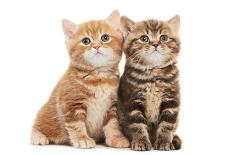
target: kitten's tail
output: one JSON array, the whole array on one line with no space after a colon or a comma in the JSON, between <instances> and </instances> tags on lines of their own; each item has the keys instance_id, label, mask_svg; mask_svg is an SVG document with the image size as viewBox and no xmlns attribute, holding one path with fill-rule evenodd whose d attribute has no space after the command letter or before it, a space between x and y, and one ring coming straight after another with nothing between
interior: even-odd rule
<instances>
[{"instance_id":1,"label":"kitten's tail","mask_svg":"<svg viewBox=\"0 0 232 155\"><path fill-rule=\"evenodd\" d=\"M180 139L178 135L174 135L172 142L173 146L174 146L175 150L177 150L181 149L182 144L182 140Z\"/></svg>"}]
</instances>

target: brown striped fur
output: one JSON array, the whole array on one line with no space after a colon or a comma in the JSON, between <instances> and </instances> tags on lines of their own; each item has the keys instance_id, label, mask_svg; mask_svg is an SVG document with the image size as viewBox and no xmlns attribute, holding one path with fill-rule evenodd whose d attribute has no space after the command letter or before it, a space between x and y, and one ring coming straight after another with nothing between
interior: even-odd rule
<instances>
[{"instance_id":1,"label":"brown striped fur","mask_svg":"<svg viewBox=\"0 0 232 155\"><path fill-rule=\"evenodd\" d=\"M124 33L125 40L123 48L126 56L126 63L124 72L121 78L118 94L119 94L118 113L124 134L128 137L131 142L131 148L134 150L149 150L153 147L158 150L169 150L180 149L181 145L181 141L179 137L173 134L177 127L180 101L179 82L179 72L176 63L180 48L180 42L178 33L179 27L179 16L176 16L168 21L159 21L154 19L138 22L134 22L126 17L121 17L121 22ZM169 39L165 41L161 41L160 36L162 35L167 35ZM149 39L148 41L142 41L143 35L147 35Z\"/></svg>"},{"instance_id":2,"label":"brown striped fur","mask_svg":"<svg viewBox=\"0 0 232 155\"><path fill-rule=\"evenodd\" d=\"M71 63L67 71L59 81L52 93L47 103L42 107L38 113L32 130L31 143L38 145L44 145L52 143L59 144L66 144L81 148L91 148L95 146L95 142L100 142L105 139L106 145L112 147L129 147L129 142L121 133L116 112L115 103L117 99L117 92L119 80L119 75L118 64L121 58L123 37L120 31L120 17L118 12L114 11L106 20L91 21L78 25L66 20L63 21L63 27L66 38L66 44L69 54ZM110 38L108 42L103 42L100 37L104 34L108 34ZM91 44L87 45L83 44L82 39L86 37L91 38ZM104 55L96 55L98 49ZM99 46L99 48L95 50L93 46Z\"/></svg>"}]
</instances>

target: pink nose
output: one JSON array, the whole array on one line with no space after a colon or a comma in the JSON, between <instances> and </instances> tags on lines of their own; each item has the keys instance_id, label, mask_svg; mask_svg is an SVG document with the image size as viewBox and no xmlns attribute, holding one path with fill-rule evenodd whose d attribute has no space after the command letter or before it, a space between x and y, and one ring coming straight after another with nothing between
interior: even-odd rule
<instances>
[{"instance_id":1,"label":"pink nose","mask_svg":"<svg viewBox=\"0 0 232 155\"><path fill-rule=\"evenodd\" d=\"M97 50L98 49L101 47L98 45L94 45L93 48Z\"/></svg>"}]
</instances>

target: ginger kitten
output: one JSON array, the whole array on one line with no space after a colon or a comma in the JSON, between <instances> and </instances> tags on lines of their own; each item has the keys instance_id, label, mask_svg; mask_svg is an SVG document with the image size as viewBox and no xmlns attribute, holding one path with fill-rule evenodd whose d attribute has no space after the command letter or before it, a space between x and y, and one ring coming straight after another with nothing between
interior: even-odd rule
<instances>
[{"instance_id":1,"label":"ginger kitten","mask_svg":"<svg viewBox=\"0 0 232 155\"><path fill-rule=\"evenodd\" d=\"M126 17L121 17L121 23L124 30L125 40L123 50L126 56L126 62L125 69L120 81L119 91L119 97L118 112L119 118L124 134L128 137L131 142L131 149L136 150L150 150L154 145L154 149L161 150L173 150L180 149L181 145L181 139L176 135L174 135L178 122L178 117L180 101L180 97L178 71L176 64L180 48L179 29L180 16L176 16L167 21L159 21L152 19L139 22L134 22Z\"/></svg>"},{"instance_id":2,"label":"ginger kitten","mask_svg":"<svg viewBox=\"0 0 232 155\"><path fill-rule=\"evenodd\" d=\"M66 44L70 58L70 64L67 70L54 89L47 103L39 111L32 129L31 143L36 145L57 144L67 144L79 148L90 148L94 147L96 142L101 142L105 140L106 145L112 147L128 147L129 145L128 141L121 133L117 117L115 102L117 99L117 92L119 80L119 73L118 66L122 53L121 45L122 47L123 37L120 31L120 16L118 11L114 11L106 20L95 20L77 25L67 20L63 20L63 28L66 39Z\"/></svg>"}]
</instances>

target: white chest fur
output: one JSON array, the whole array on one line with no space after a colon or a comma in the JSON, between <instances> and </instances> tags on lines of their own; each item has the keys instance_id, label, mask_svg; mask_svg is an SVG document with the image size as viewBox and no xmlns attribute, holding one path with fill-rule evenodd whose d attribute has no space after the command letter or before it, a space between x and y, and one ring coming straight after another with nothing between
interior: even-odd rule
<instances>
[{"instance_id":1,"label":"white chest fur","mask_svg":"<svg viewBox=\"0 0 232 155\"><path fill-rule=\"evenodd\" d=\"M112 93L115 93L117 88L115 87L105 85L101 86L98 86L91 88L94 93L95 93L95 97L96 98L89 100L87 111L87 121L86 123L90 136L96 139L97 139L100 137L102 137L102 127L106 114L107 110L112 106L112 98L111 100Z\"/></svg>"}]
</instances>

